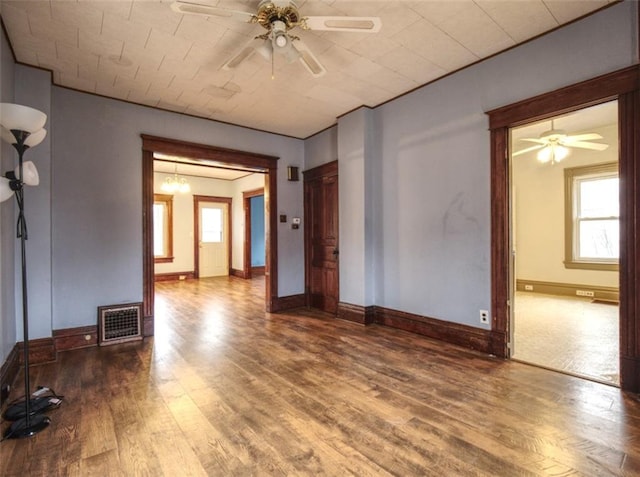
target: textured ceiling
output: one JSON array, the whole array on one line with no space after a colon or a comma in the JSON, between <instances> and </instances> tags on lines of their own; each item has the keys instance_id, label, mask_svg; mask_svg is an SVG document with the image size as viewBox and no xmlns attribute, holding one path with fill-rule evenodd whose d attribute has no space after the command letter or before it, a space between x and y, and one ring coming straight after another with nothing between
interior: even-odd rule
<instances>
[{"instance_id":1,"label":"textured ceiling","mask_svg":"<svg viewBox=\"0 0 640 477\"><path fill-rule=\"evenodd\" d=\"M185 15L174 12L168 0L0 0L0 13L18 62L51 70L54 84L131 102L300 138L305 138L334 124L339 116L362 105L373 107L444 75L541 34L605 6L614 0L523 0L385 1L301 0L296 2L302 15L336 15L379 16L382 21L382 30L376 34L294 30L327 69L326 75L314 79L299 62L288 64L278 57L275 62L275 79L271 78L272 64L256 54L232 71L223 70L221 66L255 36L265 32L259 25L238 22L228 18ZM203 0L199 3L255 13L259 1Z\"/></svg>"}]
</instances>

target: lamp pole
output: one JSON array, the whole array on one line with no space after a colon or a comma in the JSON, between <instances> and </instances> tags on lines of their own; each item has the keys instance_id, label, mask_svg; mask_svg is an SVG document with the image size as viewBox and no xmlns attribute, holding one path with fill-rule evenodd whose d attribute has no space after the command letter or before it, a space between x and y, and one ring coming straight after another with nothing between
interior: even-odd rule
<instances>
[{"instance_id":1,"label":"lamp pole","mask_svg":"<svg viewBox=\"0 0 640 477\"><path fill-rule=\"evenodd\" d=\"M21 256L22 321L23 325L24 396L24 404L18 403L6 411L5 416L12 410L18 417L4 434L4 438L16 438L33 436L47 427L51 422L49 418L39 413L42 409L41 402L32 399L30 388L29 355L29 328L27 266L26 255L27 226L25 216L24 191L25 179L31 184L33 179L26 179L24 175L25 171L23 157L26 150L30 147L37 145L45 137L46 132L42 127L46 120L46 114L25 106L2 103L0 107L0 130L2 138L10 142L16 150L18 155L18 167L5 175L5 179L8 183L10 189L15 193L18 211L16 234L20 240ZM30 164L34 169L37 184L37 173L34 166Z\"/></svg>"}]
</instances>

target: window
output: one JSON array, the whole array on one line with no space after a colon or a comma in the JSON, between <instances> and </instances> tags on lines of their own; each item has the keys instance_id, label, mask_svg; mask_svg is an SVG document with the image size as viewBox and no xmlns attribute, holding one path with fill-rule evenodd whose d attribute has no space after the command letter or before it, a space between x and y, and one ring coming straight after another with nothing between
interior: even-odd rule
<instances>
[{"instance_id":1,"label":"window","mask_svg":"<svg viewBox=\"0 0 640 477\"><path fill-rule=\"evenodd\" d=\"M173 262L173 222L172 211L173 195L154 194L153 217L154 259L155 263L164 263Z\"/></svg>"},{"instance_id":2,"label":"window","mask_svg":"<svg viewBox=\"0 0 640 477\"><path fill-rule=\"evenodd\" d=\"M203 207L201 210L202 215L201 220L202 234L201 241L207 243L221 243L223 240L223 212L221 208L207 208Z\"/></svg>"},{"instance_id":3,"label":"window","mask_svg":"<svg viewBox=\"0 0 640 477\"><path fill-rule=\"evenodd\" d=\"M565 169L565 206L566 222L565 245L565 267L598 270L618 270L619 248L619 179L617 162Z\"/></svg>"}]
</instances>

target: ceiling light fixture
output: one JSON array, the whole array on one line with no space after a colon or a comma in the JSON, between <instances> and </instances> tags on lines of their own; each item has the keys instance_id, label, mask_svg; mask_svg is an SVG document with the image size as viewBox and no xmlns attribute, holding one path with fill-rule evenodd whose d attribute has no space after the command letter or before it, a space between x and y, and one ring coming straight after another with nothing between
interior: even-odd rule
<instances>
[{"instance_id":1,"label":"ceiling light fixture","mask_svg":"<svg viewBox=\"0 0 640 477\"><path fill-rule=\"evenodd\" d=\"M568 148L558 144L551 143L540 150L537 154L537 159L542 163L546 163L550 162L552 165L562 160L568 156L570 152Z\"/></svg>"},{"instance_id":2,"label":"ceiling light fixture","mask_svg":"<svg viewBox=\"0 0 640 477\"><path fill-rule=\"evenodd\" d=\"M190 186L185 177L179 178L177 172L177 164L175 164L174 175L166 178L163 182L161 186L161 190L168 193L173 194L177 192L182 193L187 193L191 191Z\"/></svg>"}]
</instances>

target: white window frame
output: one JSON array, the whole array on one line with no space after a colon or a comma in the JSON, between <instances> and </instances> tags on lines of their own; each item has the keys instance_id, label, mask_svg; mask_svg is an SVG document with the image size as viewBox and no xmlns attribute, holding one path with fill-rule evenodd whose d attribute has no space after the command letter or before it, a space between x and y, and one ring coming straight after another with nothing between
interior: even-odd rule
<instances>
[{"instance_id":1,"label":"white window frame","mask_svg":"<svg viewBox=\"0 0 640 477\"><path fill-rule=\"evenodd\" d=\"M617 162L606 163L564 169L565 179L565 259L564 264L566 268L577 269L619 271L619 259L583 258L578 256L579 244L579 225L582 220L617 220L620 224L620 216L581 219L578 215L578 207L580 198L578 197L579 189L576 185L581 181L603 179L619 177L619 170Z\"/></svg>"}]
</instances>

